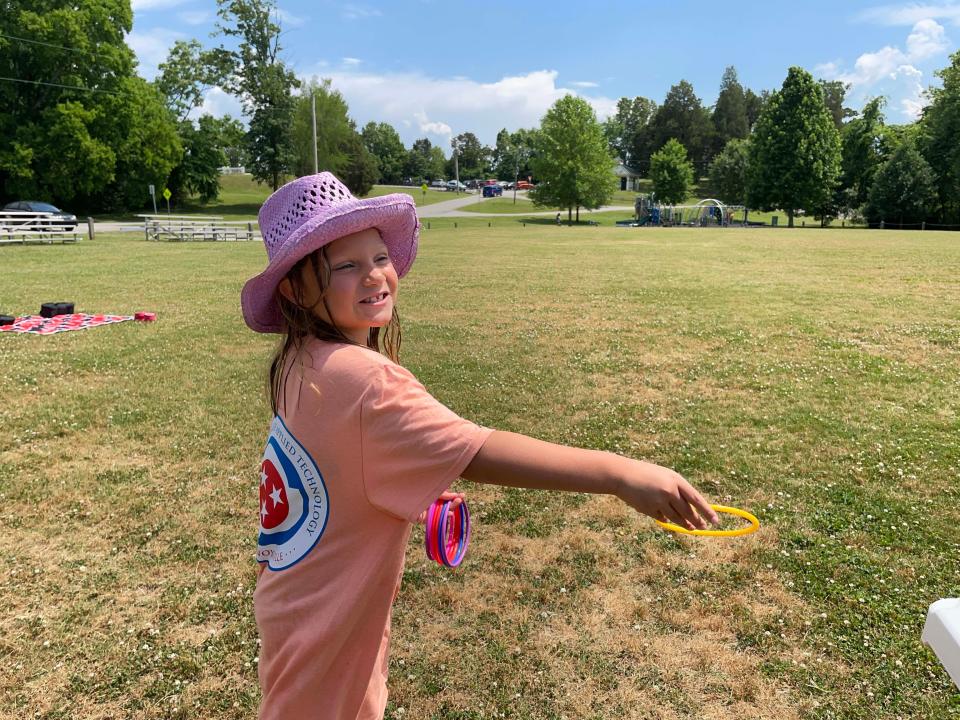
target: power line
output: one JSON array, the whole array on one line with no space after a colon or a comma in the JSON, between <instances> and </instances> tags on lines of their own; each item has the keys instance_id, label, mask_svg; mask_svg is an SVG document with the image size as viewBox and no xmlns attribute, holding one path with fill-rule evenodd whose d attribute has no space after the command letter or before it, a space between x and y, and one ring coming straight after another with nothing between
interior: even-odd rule
<instances>
[{"instance_id":1,"label":"power line","mask_svg":"<svg viewBox=\"0 0 960 720\"><path fill-rule=\"evenodd\" d=\"M71 86L59 84L49 83L39 81L27 80L0 76L0 80L45 86L76 90L80 90L88 92L96 92L114 95L121 95L122 93L118 92L91 88L87 88L79 86Z\"/></svg>"},{"instance_id":2,"label":"power line","mask_svg":"<svg viewBox=\"0 0 960 720\"><path fill-rule=\"evenodd\" d=\"M4 38L21 42L33 44L67 51L80 53L103 57L108 57L102 53L98 53L92 50L68 47L40 41L0 33L0 38Z\"/></svg>"}]
</instances>

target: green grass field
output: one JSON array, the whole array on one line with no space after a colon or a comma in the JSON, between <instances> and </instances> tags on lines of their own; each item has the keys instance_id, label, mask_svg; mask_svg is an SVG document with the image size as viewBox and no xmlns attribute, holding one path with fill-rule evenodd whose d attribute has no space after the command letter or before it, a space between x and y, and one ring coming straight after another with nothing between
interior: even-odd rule
<instances>
[{"instance_id":1,"label":"green grass field","mask_svg":"<svg viewBox=\"0 0 960 720\"><path fill-rule=\"evenodd\" d=\"M960 245L956 234L936 233L592 228L478 224L474 226L424 231L418 262L401 284L402 360L438 398L459 413L487 426L651 460L677 469L714 501L750 509L762 520L759 533L736 540L689 539L666 533L612 499L461 484L475 520L472 544L463 566L454 572L428 563L415 530L394 618L388 718L448 720L606 718L944 719L960 716L960 694L919 638L927 607L938 598L960 595L960 418ZM137 235L102 235L72 246L0 246L0 313L32 314L44 300L73 300L80 311L159 313L156 324L127 323L47 337L0 335L0 486L5 566L0 582L0 718L256 718L258 649L251 599L255 576L257 469L269 418L264 375L275 340L247 331L239 313L239 288L264 265L263 247L254 243L146 243Z\"/></svg>"}]
</instances>

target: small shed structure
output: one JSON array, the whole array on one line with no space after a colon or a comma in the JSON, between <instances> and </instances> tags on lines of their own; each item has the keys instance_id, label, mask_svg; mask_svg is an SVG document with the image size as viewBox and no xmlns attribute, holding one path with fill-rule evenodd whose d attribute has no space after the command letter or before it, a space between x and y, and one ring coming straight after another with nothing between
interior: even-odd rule
<instances>
[{"instance_id":1,"label":"small shed structure","mask_svg":"<svg viewBox=\"0 0 960 720\"><path fill-rule=\"evenodd\" d=\"M620 179L620 190L632 191L637 192L641 188L639 183L641 176L622 163L618 163L614 168L613 172Z\"/></svg>"}]
</instances>

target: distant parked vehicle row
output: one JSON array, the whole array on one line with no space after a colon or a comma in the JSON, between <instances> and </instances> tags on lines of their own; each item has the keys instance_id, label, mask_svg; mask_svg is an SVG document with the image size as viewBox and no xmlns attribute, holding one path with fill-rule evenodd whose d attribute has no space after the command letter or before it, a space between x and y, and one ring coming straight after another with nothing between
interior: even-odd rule
<instances>
[{"instance_id":1,"label":"distant parked vehicle row","mask_svg":"<svg viewBox=\"0 0 960 720\"><path fill-rule=\"evenodd\" d=\"M77 226L77 217L73 214L63 211L48 203L33 201L15 201L5 205L0 213L4 211L10 211L40 213L49 213L53 216L48 223L62 230L74 230ZM26 224L31 221L13 215L9 215L2 218L4 225Z\"/></svg>"}]
</instances>

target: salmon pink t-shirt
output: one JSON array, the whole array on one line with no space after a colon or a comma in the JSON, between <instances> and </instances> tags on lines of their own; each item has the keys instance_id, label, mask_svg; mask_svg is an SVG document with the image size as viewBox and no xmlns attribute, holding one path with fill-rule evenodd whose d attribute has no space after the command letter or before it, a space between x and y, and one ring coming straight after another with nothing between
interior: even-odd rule
<instances>
[{"instance_id":1,"label":"salmon pink t-shirt","mask_svg":"<svg viewBox=\"0 0 960 720\"><path fill-rule=\"evenodd\" d=\"M377 352L362 347L313 340L290 362L279 414L272 423L260 471L260 527L257 556L262 568L254 595L255 614L261 641L259 672L262 695L260 720L381 720L386 704L391 605L398 591L411 524L464 471L492 431L463 419L432 397L411 373Z\"/></svg>"}]
</instances>

